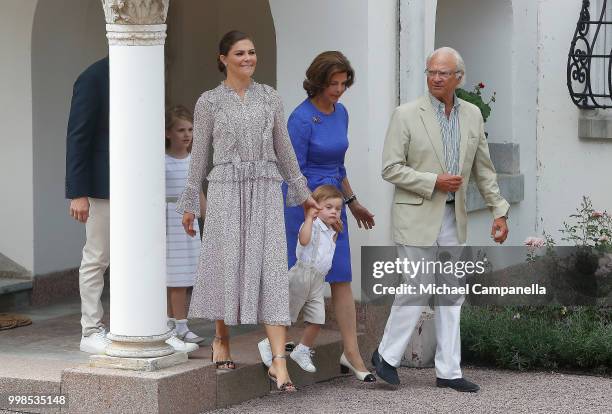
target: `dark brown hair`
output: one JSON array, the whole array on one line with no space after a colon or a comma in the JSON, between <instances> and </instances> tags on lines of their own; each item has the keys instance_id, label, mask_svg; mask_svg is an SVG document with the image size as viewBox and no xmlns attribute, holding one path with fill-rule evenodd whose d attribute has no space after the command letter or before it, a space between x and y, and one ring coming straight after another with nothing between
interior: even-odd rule
<instances>
[{"instance_id":1,"label":"dark brown hair","mask_svg":"<svg viewBox=\"0 0 612 414\"><path fill-rule=\"evenodd\" d=\"M247 34L243 32L237 30L233 30L226 33L221 39L219 43L219 47L217 59L218 68L221 73L226 73L226 68L220 58L220 55L227 56L232 47L239 41L247 39L252 41L251 37Z\"/></svg>"},{"instance_id":2,"label":"dark brown hair","mask_svg":"<svg viewBox=\"0 0 612 414\"><path fill-rule=\"evenodd\" d=\"M182 105L178 105L168 109L165 114L165 130L167 131L171 129L175 124L177 119L178 119L190 122L193 126L193 116L191 111ZM167 150L170 146L170 141L166 136L165 141L165 147ZM193 142L188 146L188 151L191 152Z\"/></svg>"},{"instance_id":3,"label":"dark brown hair","mask_svg":"<svg viewBox=\"0 0 612 414\"><path fill-rule=\"evenodd\" d=\"M332 76L338 73L347 73L347 77L346 88L350 87L354 82L354 71L348 59L339 51L327 51L319 54L312 62L306 72L306 78L303 83L303 86L310 98L314 97L323 91L329 84Z\"/></svg>"}]
</instances>

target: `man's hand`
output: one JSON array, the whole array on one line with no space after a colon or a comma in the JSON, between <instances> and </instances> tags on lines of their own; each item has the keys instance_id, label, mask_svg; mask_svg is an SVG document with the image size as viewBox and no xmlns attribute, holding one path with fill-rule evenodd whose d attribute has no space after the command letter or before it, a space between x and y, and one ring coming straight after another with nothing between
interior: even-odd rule
<instances>
[{"instance_id":1,"label":"man's hand","mask_svg":"<svg viewBox=\"0 0 612 414\"><path fill-rule=\"evenodd\" d=\"M496 243L502 244L506 239L509 231L507 226L506 217L501 217L494 220L492 225L491 236Z\"/></svg>"},{"instance_id":2,"label":"man's hand","mask_svg":"<svg viewBox=\"0 0 612 414\"><path fill-rule=\"evenodd\" d=\"M458 191L463 181L462 177L457 175L453 175L446 173L437 176L435 185L435 189L445 192L454 192Z\"/></svg>"},{"instance_id":3,"label":"man's hand","mask_svg":"<svg viewBox=\"0 0 612 414\"><path fill-rule=\"evenodd\" d=\"M195 215L193 213L185 212L184 212L182 220L182 224L186 233L191 237L195 237L196 233L196 232L193 226L194 226Z\"/></svg>"},{"instance_id":4,"label":"man's hand","mask_svg":"<svg viewBox=\"0 0 612 414\"><path fill-rule=\"evenodd\" d=\"M72 199L70 204L69 211L70 216L79 222L86 223L89 216L89 212L90 206L89 202L88 197L81 197Z\"/></svg>"}]
</instances>

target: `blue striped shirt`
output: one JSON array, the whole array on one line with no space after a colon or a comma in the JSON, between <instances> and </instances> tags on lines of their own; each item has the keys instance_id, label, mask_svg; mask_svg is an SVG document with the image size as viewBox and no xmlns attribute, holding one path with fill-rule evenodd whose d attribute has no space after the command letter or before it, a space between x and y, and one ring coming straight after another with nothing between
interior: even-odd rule
<instances>
[{"instance_id":1,"label":"blue striped shirt","mask_svg":"<svg viewBox=\"0 0 612 414\"><path fill-rule=\"evenodd\" d=\"M430 99L436 115L440 128L447 173L454 175L459 175L460 138L459 109L460 104L458 98L454 95L454 105L447 119L445 111L445 104L430 94ZM455 198L453 193L449 193L447 200L452 200Z\"/></svg>"}]
</instances>

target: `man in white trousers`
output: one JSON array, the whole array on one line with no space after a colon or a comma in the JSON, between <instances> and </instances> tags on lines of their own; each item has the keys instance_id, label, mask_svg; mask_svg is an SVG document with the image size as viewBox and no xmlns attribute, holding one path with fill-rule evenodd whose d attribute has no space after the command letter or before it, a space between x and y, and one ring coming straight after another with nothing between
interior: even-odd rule
<instances>
[{"instance_id":1,"label":"man in white trousers","mask_svg":"<svg viewBox=\"0 0 612 414\"><path fill-rule=\"evenodd\" d=\"M490 158L480 110L474 105L456 97L455 90L465 83L465 65L459 53L452 48L444 47L434 51L427 59L425 71L429 93L395 109L386 136L383 152L382 177L395 186L392 215L394 241L398 246L398 257L412 260L435 259L435 247L459 246L449 250L455 259L465 242L467 229L466 190L470 178L474 180L494 218L490 236L498 243L503 243L508 235L507 216L509 205L500 194L496 173ZM428 298L397 295L391 310L382 339L372 358L378 376L390 384L400 384L397 369L422 311L422 304L428 303ZM460 338L460 309L464 298L460 296L442 306L436 306L435 325L437 344L435 364L438 387L449 387L461 392L477 392L479 386L463 378L460 366L461 357ZM432 275L421 274L414 279L414 283L431 283Z\"/></svg>"}]
</instances>

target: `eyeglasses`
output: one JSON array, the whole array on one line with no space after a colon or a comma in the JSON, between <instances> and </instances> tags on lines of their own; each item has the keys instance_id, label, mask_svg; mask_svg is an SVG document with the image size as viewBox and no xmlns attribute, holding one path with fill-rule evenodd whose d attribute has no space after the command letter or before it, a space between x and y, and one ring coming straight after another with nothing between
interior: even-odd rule
<instances>
[{"instance_id":1,"label":"eyeglasses","mask_svg":"<svg viewBox=\"0 0 612 414\"><path fill-rule=\"evenodd\" d=\"M428 76L426 77L434 78L437 74L440 78L444 79L447 79L456 74L461 73L461 71L460 70L454 71L442 71L425 69L424 73Z\"/></svg>"}]
</instances>

